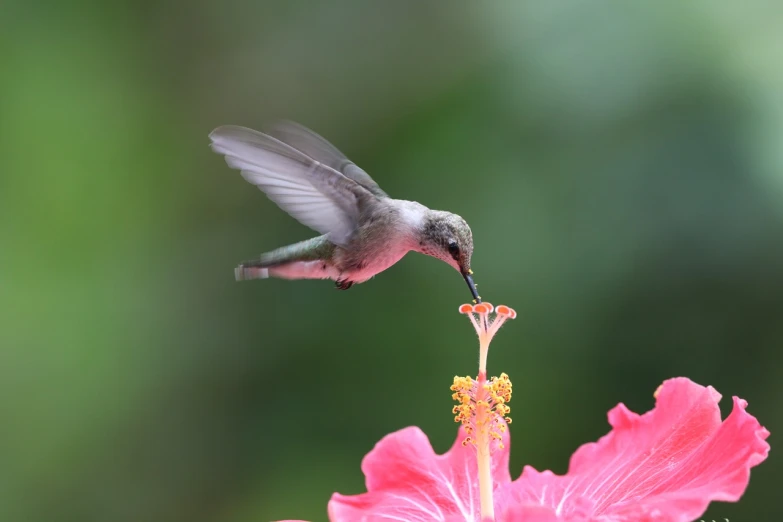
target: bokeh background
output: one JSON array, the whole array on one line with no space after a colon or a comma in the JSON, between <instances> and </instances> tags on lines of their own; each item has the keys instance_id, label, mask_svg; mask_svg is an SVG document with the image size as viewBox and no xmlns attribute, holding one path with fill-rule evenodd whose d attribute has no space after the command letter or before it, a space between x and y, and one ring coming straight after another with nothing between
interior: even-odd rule
<instances>
[{"instance_id":1,"label":"bokeh background","mask_svg":"<svg viewBox=\"0 0 783 522\"><path fill-rule=\"evenodd\" d=\"M575 448L607 432L606 412L620 401L639 412L653 407L652 391L666 378L683 375L723 392L725 411L736 394L772 433L770 459L752 472L750 487L740 504L713 504L704 519L768 521L783 519L776 437L783 429L783 146L783 11L774 3L657 2L631 6L612 3L278 1L10 2L0 10L0 521L257 522L286 518L325 520L330 493L364 491L360 460L381 436L411 424L421 426L439 452L448 449L455 435L449 388L453 375L475 373L477 347L472 328L455 310L470 297L460 276L438 261L413 254L369 283L339 293L324 281L233 281L234 264L275 247L315 235L285 215L208 149L208 132L226 122L258 128L277 117L297 120L324 135L373 176L389 194L464 215L475 234L474 270L484 298L514 306L521 314L493 343L489 372L507 372L514 380L512 475L526 464L563 473Z\"/></svg>"}]
</instances>

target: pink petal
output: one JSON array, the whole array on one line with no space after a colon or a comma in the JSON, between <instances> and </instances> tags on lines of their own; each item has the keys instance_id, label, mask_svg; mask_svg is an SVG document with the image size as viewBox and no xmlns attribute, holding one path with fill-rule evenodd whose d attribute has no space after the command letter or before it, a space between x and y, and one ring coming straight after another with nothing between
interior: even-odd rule
<instances>
[{"instance_id":1,"label":"pink petal","mask_svg":"<svg viewBox=\"0 0 783 522\"><path fill-rule=\"evenodd\" d=\"M734 410L722 423L717 403L721 396L711 387L702 387L685 378L667 380L659 391L655 408L643 415L634 414L621 404L610 411L608 417L613 430L596 443L585 444L573 455L567 475L560 476L526 467L521 477L501 494L511 506L535 504L549 507L563 520L624 520L689 521L699 517L713 500L736 501L747 488L751 468L766 459L770 446L764 441L769 434L745 409L747 402L734 397Z\"/></svg>"},{"instance_id":2,"label":"pink petal","mask_svg":"<svg viewBox=\"0 0 783 522\"><path fill-rule=\"evenodd\" d=\"M514 504L504 508L500 515L496 517L496 522L560 522L563 520L556 515L553 509L546 506L527 504Z\"/></svg>"},{"instance_id":3,"label":"pink petal","mask_svg":"<svg viewBox=\"0 0 783 522\"><path fill-rule=\"evenodd\" d=\"M409 427L384 437L365 458L362 463L362 469L366 477L367 493L350 496L335 493L329 503L329 517L332 522L342 522L384 520L398 520L410 522L441 520L469 520L478 519L479 509L478 485L475 477L477 468L475 448L461 444L467 434L460 428L457 439L451 449L443 455L436 455L427 437L419 428ZM507 431L503 440L505 448L494 453L492 460L493 481L496 488L511 483L508 465L510 439Z\"/></svg>"}]
</instances>

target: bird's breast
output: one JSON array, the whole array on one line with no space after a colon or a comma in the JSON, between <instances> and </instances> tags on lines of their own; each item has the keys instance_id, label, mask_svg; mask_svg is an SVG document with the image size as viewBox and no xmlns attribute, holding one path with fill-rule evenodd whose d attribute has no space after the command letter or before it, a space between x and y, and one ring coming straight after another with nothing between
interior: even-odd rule
<instances>
[{"instance_id":1,"label":"bird's breast","mask_svg":"<svg viewBox=\"0 0 783 522\"><path fill-rule=\"evenodd\" d=\"M366 257L358 262L351 272L350 279L358 283L364 282L395 264L409 251L407 249L399 248L389 248Z\"/></svg>"}]
</instances>

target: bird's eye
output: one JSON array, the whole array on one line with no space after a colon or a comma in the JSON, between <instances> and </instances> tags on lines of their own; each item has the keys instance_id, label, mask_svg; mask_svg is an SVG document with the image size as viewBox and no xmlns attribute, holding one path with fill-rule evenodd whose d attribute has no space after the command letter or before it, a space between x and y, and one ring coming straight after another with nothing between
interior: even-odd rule
<instances>
[{"instance_id":1,"label":"bird's eye","mask_svg":"<svg viewBox=\"0 0 783 522\"><path fill-rule=\"evenodd\" d=\"M460 251L459 247L456 242L453 241L449 243L448 248L449 253L451 254L453 258L457 259L460 253Z\"/></svg>"}]
</instances>

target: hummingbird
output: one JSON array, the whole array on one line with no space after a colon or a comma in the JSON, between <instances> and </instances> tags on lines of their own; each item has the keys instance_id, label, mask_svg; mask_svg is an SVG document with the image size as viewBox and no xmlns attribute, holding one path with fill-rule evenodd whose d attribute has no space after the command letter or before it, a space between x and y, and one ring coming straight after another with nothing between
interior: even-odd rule
<instances>
[{"instance_id":1,"label":"hummingbird","mask_svg":"<svg viewBox=\"0 0 783 522\"><path fill-rule=\"evenodd\" d=\"M239 170L244 179L257 187L290 216L322 235L261 254L259 258L241 263L235 270L235 280L240 281L273 277L287 279L332 279L338 289L346 290L355 284L364 282L395 264L411 250L440 259L459 271L466 282L476 303L482 302L472 277L471 262L473 243L471 228L461 216L445 211L432 210L417 202L390 198L371 177L324 138L304 126L283 120L262 133L248 128L230 125L218 127L210 133L211 149L224 156L229 167Z\"/></svg>"}]
</instances>

